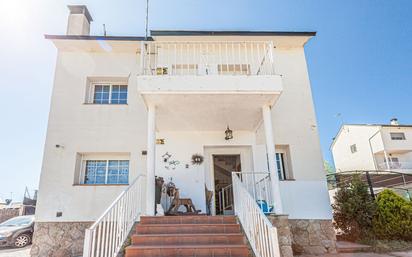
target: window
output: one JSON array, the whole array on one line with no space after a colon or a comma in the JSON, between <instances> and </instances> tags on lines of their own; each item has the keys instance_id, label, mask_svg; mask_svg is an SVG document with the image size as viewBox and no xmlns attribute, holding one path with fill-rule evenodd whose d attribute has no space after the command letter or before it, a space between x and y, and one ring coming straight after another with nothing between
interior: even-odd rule
<instances>
[{"instance_id":1,"label":"window","mask_svg":"<svg viewBox=\"0 0 412 257\"><path fill-rule=\"evenodd\" d=\"M173 64L172 67L172 72L175 76L177 74L182 75L191 75L196 74L197 76L199 68L198 65L199 64ZM163 68L162 67L160 71L158 67L157 72L156 70L157 75L164 75L165 69ZM166 70L166 74L168 74L167 68Z\"/></svg>"},{"instance_id":2,"label":"window","mask_svg":"<svg viewBox=\"0 0 412 257\"><path fill-rule=\"evenodd\" d=\"M127 85L102 84L93 84L91 87L92 93L90 93L90 96L92 96L92 99L89 99L89 103L98 104L127 104L127 98L128 90Z\"/></svg>"},{"instance_id":3,"label":"window","mask_svg":"<svg viewBox=\"0 0 412 257\"><path fill-rule=\"evenodd\" d=\"M276 159L278 171L279 180L285 180L287 179L285 165L285 154L283 153L276 153Z\"/></svg>"},{"instance_id":4,"label":"window","mask_svg":"<svg viewBox=\"0 0 412 257\"><path fill-rule=\"evenodd\" d=\"M218 67L218 73L222 75L238 75L242 74L246 75L250 75L250 65L248 64L219 64Z\"/></svg>"},{"instance_id":5,"label":"window","mask_svg":"<svg viewBox=\"0 0 412 257\"><path fill-rule=\"evenodd\" d=\"M406 138L405 139L405 134L403 133L390 133L391 139L394 140L405 140Z\"/></svg>"},{"instance_id":6,"label":"window","mask_svg":"<svg viewBox=\"0 0 412 257\"><path fill-rule=\"evenodd\" d=\"M87 160L86 162L85 169L84 184L128 184L129 170L129 160Z\"/></svg>"},{"instance_id":7,"label":"window","mask_svg":"<svg viewBox=\"0 0 412 257\"><path fill-rule=\"evenodd\" d=\"M350 146L351 153L356 153L357 152L357 148L356 144L354 144Z\"/></svg>"}]
</instances>

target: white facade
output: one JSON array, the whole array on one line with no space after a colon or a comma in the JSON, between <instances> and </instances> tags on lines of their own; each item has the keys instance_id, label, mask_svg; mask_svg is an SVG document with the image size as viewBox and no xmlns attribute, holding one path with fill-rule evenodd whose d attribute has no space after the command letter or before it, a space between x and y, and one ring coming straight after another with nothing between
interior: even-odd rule
<instances>
[{"instance_id":1,"label":"white facade","mask_svg":"<svg viewBox=\"0 0 412 257\"><path fill-rule=\"evenodd\" d=\"M331 148L337 172L347 171L368 170L388 170L393 171L408 172L412 171L412 126L395 124L391 125L378 124L374 125L368 125L343 125L333 143Z\"/></svg>"},{"instance_id":2,"label":"white facade","mask_svg":"<svg viewBox=\"0 0 412 257\"><path fill-rule=\"evenodd\" d=\"M209 35L168 34L154 31L150 43L142 38L101 38L86 36L48 36L58 49L58 54L41 178L36 217L38 222L94 221L127 186L116 184L85 184L85 168L87 160L129 160L128 177L129 183L140 174L150 176L146 200L152 201L154 194L150 188L154 179L151 175L162 176L167 183L171 178L179 189L182 197L191 198L198 209L205 213L205 186L209 189L214 189L213 154L239 154L243 171L272 172L278 167L273 157L268 163L267 154L274 156L275 151L284 154L284 166L287 171L287 180L273 179L275 187L274 199L280 197L278 209L292 219L331 219L331 209L324 174L316 121L303 45L312 37L308 34L268 33L248 33ZM93 104L96 91L95 85L127 85L127 104ZM194 153L204 156L204 162L200 165L191 164L191 157ZM225 141L224 132L228 125L233 131L233 139ZM157 42L167 43L169 48L155 48ZM164 144L155 144L155 139L164 139ZM165 153L172 155L164 162ZM149 205L148 214L154 212Z\"/></svg>"}]
</instances>

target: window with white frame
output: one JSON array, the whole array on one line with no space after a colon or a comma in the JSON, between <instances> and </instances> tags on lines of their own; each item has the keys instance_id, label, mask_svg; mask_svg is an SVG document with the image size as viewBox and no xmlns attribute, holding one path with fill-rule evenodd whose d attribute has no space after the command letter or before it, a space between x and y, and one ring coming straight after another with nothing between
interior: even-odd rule
<instances>
[{"instance_id":1,"label":"window with white frame","mask_svg":"<svg viewBox=\"0 0 412 257\"><path fill-rule=\"evenodd\" d=\"M391 139L394 140L404 140L406 139L405 134L406 133L400 132L398 133L390 133Z\"/></svg>"},{"instance_id":2,"label":"window with white frame","mask_svg":"<svg viewBox=\"0 0 412 257\"><path fill-rule=\"evenodd\" d=\"M84 179L83 183L86 184L128 184L129 180L129 160L87 160L85 162L84 175Z\"/></svg>"},{"instance_id":3,"label":"window with white frame","mask_svg":"<svg viewBox=\"0 0 412 257\"><path fill-rule=\"evenodd\" d=\"M99 83L95 83L90 85L87 102L95 104L127 104L128 92L128 86L124 84L119 84Z\"/></svg>"},{"instance_id":4,"label":"window with white frame","mask_svg":"<svg viewBox=\"0 0 412 257\"><path fill-rule=\"evenodd\" d=\"M356 153L357 152L357 148L356 144L354 144L350 146L350 149L351 153Z\"/></svg>"}]
</instances>

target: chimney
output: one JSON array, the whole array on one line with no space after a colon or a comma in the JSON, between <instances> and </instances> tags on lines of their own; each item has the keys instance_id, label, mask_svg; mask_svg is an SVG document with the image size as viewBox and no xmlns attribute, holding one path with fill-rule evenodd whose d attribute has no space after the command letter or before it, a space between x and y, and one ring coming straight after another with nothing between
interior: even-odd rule
<instances>
[{"instance_id":1,"label":"chimney","mask_svg":"<svg viewBox=\"0 0 412 257\"><path fill-rule=\"evenodd\" d=\"M390 124L394 126L395 126L399 125L398 119L397 118L393 118L390 120Z\"/></svg>"},{"instance_id":2,"label":"chimney","mask_svg":"<svg viewBox=\"0 0 412 257\"><path fill-rule=\"evenodd\" d=\"M93 20L86 6L84 5L68 5L70 12L68 19L68 23L66 35L90 35L90 24Z\"/></svg>"}]
</instances>

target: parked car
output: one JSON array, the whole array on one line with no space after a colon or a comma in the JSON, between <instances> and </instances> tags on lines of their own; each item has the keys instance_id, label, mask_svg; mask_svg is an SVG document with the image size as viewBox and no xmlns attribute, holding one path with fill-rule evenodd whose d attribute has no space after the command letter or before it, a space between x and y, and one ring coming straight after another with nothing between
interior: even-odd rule
<instances>
[{"instance_id":1,"label":"parked car","mask_svg":"<svg viewBox=\"0 0 412 257\"><path fill-rule=\"evenodd\" d=\"M12 218L0 224L0 246L9 246L21 248L26 246L30 244L32 237L34 229L34 215L29 215L25 216L20 216Z\"/></svg>"}]
</instances>

